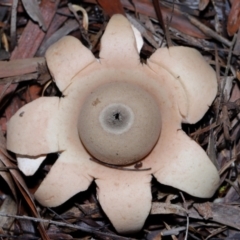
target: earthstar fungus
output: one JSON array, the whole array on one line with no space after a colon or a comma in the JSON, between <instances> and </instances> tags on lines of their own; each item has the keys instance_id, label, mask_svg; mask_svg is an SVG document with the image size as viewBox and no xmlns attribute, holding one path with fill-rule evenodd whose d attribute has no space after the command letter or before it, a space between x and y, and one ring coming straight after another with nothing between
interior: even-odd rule
<instances>
[{"instance_id":1,"label":"earthstar fungus","mask_svg":"<svg viewBox=\"0 0 240 240\"><path fill-rule=\"evenodd\" d=\"M142 45L142 39L137 30L133 28L126 18L121 15L114 15L108 24L101 41L100 59L96 59L93 54L74 37L68 36L63 38L49 48L46 53L46 60L51 73L64 97L42 97L24 106L12 117L8 124L7 148L17 155L19 168L27 175L34 175L48 153L60 152L59 157L35 193L36 198L43 206L54 207L60 205L77 193L86 190L94 179L98 188L97 192L99 201L104 211L118 232L125 233L137 231L141 229L151 209L151 191L150 184L153 175L161 184L173 186L194 196L206 198L213 196L219 181L219 177L216 169L202 148L181 130L181 122L194 123L201 119L211 104L217 92L217 83L215 73L196 50L185 47L174 47L158 49L148 60L146 64L140 63L139 51ZM138 170L135 166L140 160L143 166ZM131 169L132 171L119 170L120 167ZM111 164L119 169L111 168L105 164Z\"/></svg>"}]
</instances>

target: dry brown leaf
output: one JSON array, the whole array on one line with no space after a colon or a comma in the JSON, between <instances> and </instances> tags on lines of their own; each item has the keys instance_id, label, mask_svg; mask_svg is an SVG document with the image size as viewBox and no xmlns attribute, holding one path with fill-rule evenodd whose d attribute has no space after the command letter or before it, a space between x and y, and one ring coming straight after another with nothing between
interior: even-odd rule
<instances>
[{"instance_id":1,"label":"dry brown leaf","mask_svg":"<svg viewBox=\"0 0 240 240\"><path fill-rule=\"evenodd\" d=\"M33 57L36 53L46 33L45 33L40 29L38 25L37 25L31 21L28 21L28 23L24 29L18 41L18 44L13 51L11 55L11 60L15 59L24 58L28 58ZM41 0L40 10L44 18L47 28L49 27L55 15L57 6L58 6L60 0L48 1L50 0Z\"/></svg>"},{"instance_id":2,"label":"dry brown leaf","mask_svg":"<svg viewBox=\"0 0 240 240\"><path fill-rule=\"evenodd\" d=\"M240 97L240 89L238 84L235 84L232 89L231 96L229 100L229 102L233 102L237 101Z\"/></svg>"},{"instance_id":3,"label":"dry brown leaf","mask_svg":"<svg viewBox=\"0 0 240 240\"><path fill-rule=\"evenodd\" d=\"M151 212L151 214L173 214L182 216L186 216L187 212L186 211L182 206L174 204L168 203L157 202L153 202Z\"/></svg>"},{"instance_id":4,"label":"dry brown leaf","mask_svg":"<svg viewBox=\"0 0 240 240\"><path fill-rule=\"evenodd\" d=\"M161 8L162 14L164 19L171 19L171 23L168 25L182 32L191 36L204 39L208 38L205 34L192 24L189 21L184 15L184 14L174 10L172 14L172 9L166 7L162 5ZM133 0L134 6L131 3L131 1L125 0L121 0L122 5L123 7L136 12L146 15L153 18L157 19L157 17L152 3L151 0ZM85 2L94 3L98 0L85 0ZM112 14L114 14L114 11L112 11ZM112 1L110 2L114 2L116 1Z\"/></svg>"},{"instance_id":5,"label":"dry brown leaf","mask_svg":"<svg viewBox=\"0 0 240 240\"><path fill-rule=\"evenodd\" d=\"M212 216L211 221L212 221L228 226L232 227L236 229L240 230L240 211L239 207L225 204L210 203L209 201L208 205L207 216ZM153 202L151 212L151 214L155 215L156 214L173 214L186 217L186 210L182 207L178 205L174 204L169 204L157 202ZM187 212L190 218L199 219L203 219L203 217L199 214L195 208L189 208ZM205 203L200 203L202 204L198 204L198 210L200 207L200 205L203 205L203 209Z\"/></svg>"},{"instance_id":6,"label":"dry brown leaf","mask_svg":"<svg viewBox=\"0 0 240 240\"><path fill-rule=\"evenodd\" d=\"M38 70L39 65L44 64L45 64L45 59L43 58L29 58L25 59L21 59L9 61L10 62L4 61L0 61L0 70L1 68L0 74L0 78L8 77L26 74L29 73L37 72Z\"/></svg>"},{"instance_id":7,"label":"dry brown leaf","mask_svg":"<svg viewBox=\"0 0 240 240\"><path fill-rule=\"evenodd\" d=\"M53 19L42 42L36 54L36 56L44 56L46 49L49 46L61 38L59 37L57 37L55 41L48 45L46 43L51 36L57 32L60 27L64 24L65 25L68 19L67 15L71 14L70 13L70 11L68 7L64 7L59 10L59 14L56 14ZM67 35L68 35L68 33L64 34ZM61 37L64 36L63 34Z\"/></svg>"},{"instance_id":8,"label":"dry brown leaf","mask_svg":"<svg viewBox=\"0 0 240 240\"><path fill-rule=\"evenodd\" d=\"M9 172L10 170L11 175L15 182L18 188L22 194L28 205L31 210L34 217L40 218L38 211L33 199L32 195L30 194L28 189L20 173L19 174L19 170L11 169L16 167L9 159L8 157L3 154L2 153L2 149L0 149L0 153L1 159L3 163L6 167L10 168ZM43 240L50 240L46 232L42 223L39 223L39 231Z\"/></svg>"},{"instance_id":9,"label":"dry brown leaf","mask_svg":"<svg viewBox=\"0 0 240 240\"><path fill-rule=\"evenodd\" d=\"M1 131L0 132L0 168L6 168L6 165L2 162L3 160L1 159L5 159L9 161L10 161L8 157L9 156L5 149L6 143L5 137L3 135ZM8 171L1 170L0 173L1 177L5 180L9 187L15 199L16 200L17 200L17 196L16 189L13 179L11 175Z\"/></svg>"},{"instance_id":10,"label":"dry brown leaf","mask_svg":"<svg viewBox=\"0 0 240 240\"><path fill-rule=\"evenodd\" d=\"M111 17L113 15L119 13L125 15L125 12L123 8L122 4L120 0L108 1L110 0L97 0L97 1L101 7L102 7L104 12L109 16Z\"/></svg>"},{"instance_id":11,"label":"dry brown leaf","mask_svg":"<svg viewBox=\"0 0 240 240\"><path fill-rule=\"evenodd\" d=\"M194 207L198 212L205 220L209 219L213 217L213 215L210 204L209 202L205 202L207 203L197 204L198 203L194 204Z\"/></svg>"},{"instance_id":12,"label":"dry brown leaf","mask_svg":"<svg viewBox=\"0 0 240 240\"><path fill-rule=\"evenodd\" d=\"M26 91L22 94L22 99L24 100L22 104L23 105L32 101L40 97L41 96L42 88L40 85L35 84L30 86L29 86Z\"/></svg>"},{"instance_id":13,"label":"dry brown leaf","mask_svg":"<svg viewBox=\"0 0 240 240\"><path fill-rule=\"evenodd\" d=\"M46 51L49 46L56 42L64 36L65 36L72 32L73 31L77 30L79 27L79 26L78 22L74 19L70 19L70 20L65 21L63 25L59 28L49 37L47 39L41 46L38 50L37 55L38 56L44 56L44 55Z\"/></svg>"},{"instance_id":14,"label":"dry brown leaf","mask_svg":"<svg viewBox=\"0 0 240 240\"><path fill-rule=\"evenodd\" d=\"M43 30L46 31L47 29L44 19L40 11L37 0L33 0L29 1L30 0L22 0L23 5L26 11L33 21L36 21Z\"/></svg>"},{"instance_id":15,"label":"dry brown leaf","mask_svg":"<svg viewBox=\"0 0 240 240\"><path fill-rule=\"evenodd\" d=\"M7 195L2 204L0 208L0 213L3 214L9 214L16 215L18 210L16 202L12 197ZM10 218L1 216L0 219L0 227L8 230L12 225L15 220L14 218Z\"/></svg>"},{"instance_id":16,"label":"dry brown leaf","mask_svg":"<svg viewBox=\"0 0 240 240\"><path fill-rule=\"evenodd\" d=\"M202 11L206 8L210 1L211 0L200 0L199 3L199 10Z\"/></svg>"},{"instance_id":17,"label":"dry brown leaf","mask_svg":"<svg viewBox=\"0 0 240 240\"><path fill-rule=\"evenodd\" d=\"M45 33L40 29L38 25L37 25L31 21L30 20L21 35L18 41L18 45L15 48L11 54L11 60L22 58L28 58L33 57L36 53L45 35ZM51 1L46 0L42 0L41 2L41 6L40 8L47 26L48 28L56 12L56 8L59 4L59 0ZM7 85L0 86L0 92L1 98L12 92L16 90L18 84L5 84ZM9 120L12 115L12 109L6 109L5 112L5 117L6 121L2 119L1 120L2 125L3 123L3 128L5 128L5 123ZM29 39L31 39L31 42L29 42Z\"/></svg>"},{"instance_id":18,"label":"dry brown leaf","mask_svg":"<svg viewBox=\"0 0 240 240\"><path fill-rule=\"evenodd\" d=\"M0 175L5 181L8 185L15 199L17 199L17 195L14 182L11 175L8 171L0 170ZM0 150L0 168L2 169L6 168L4 164L3 164L1 160L2 160L2 153Z\"/></svg>"},{"instance_id":19,"label":"dry brown leaf","mask_svg":"<svg viewBox=\"0 0 240 240\"><path fill-rule=\"evenodd\" d=\"M228 18L227 27L227 31L229 35L229 36L233 36L236 33L240 26L240 1L238 0L234 0L232 4L232 5Z\"/></svg>"},{"instance_id":20,"label":"dry brown leaf","mask_svg":"<svg viewBox=\"0 0 240 240\"><path fill-rule=\"evenodd\" d=\"M37 208L35 204L32 196L29 192L27 187L23 179L18 170L15 170L11 169L10 171L16 184L18 188L22 194L32 212L33 216L37 218L40 218ZM42 223L39 223L38 225L39 227L39 231L43 240L50 240ZM14 165L6 158L5 157L3 161L6 166L10 168L14 167Z\"/></svg>"}]
</instances>

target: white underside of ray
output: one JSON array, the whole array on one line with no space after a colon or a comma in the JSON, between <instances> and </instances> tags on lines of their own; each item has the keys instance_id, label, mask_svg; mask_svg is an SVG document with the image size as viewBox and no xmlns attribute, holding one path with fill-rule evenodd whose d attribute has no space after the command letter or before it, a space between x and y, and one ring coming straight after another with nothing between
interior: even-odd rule
<instances>
[{"instance_id":1,"label":"white underside of ray","mask_svg":"<svg viewBox=\"0 0 240 240\"><path fill-rule=\"evenodd\" d=\"M26 157L17 154L16 156L17 156L18 167L26 176L30 176L34 175L37 170L44 160L45 160L46 156L34 157L30 157L24 156Z\"/></svg>"}]
</instances>

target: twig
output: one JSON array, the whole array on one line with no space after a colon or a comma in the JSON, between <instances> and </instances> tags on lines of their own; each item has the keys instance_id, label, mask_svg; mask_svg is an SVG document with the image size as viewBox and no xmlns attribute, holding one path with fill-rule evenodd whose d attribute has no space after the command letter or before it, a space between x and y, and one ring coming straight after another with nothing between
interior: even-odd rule
<instances>
[{"instance_id":1,"label":"twig","mask_svg":"<svg viewBox=\"0 0 240 240\"><path fill-rule=\"evenodd\" d=\"M17 16L17 12L18 0L14 0L12 4L11 17L11 28L10 32L11 36L11 49L13 49L16 45L17 39L16 30Z\"/></svg>"},{"instance_id":2,"label":"twig","mask_svg":"<svg viewBox=\"0 0 240 240\"><path fill-rule=\"evenodd\" d=\"M179 227L177 228L173 228L169 230L164 230L161 232L161 236L177 235L178 235L180 231L182 231L186 230L186 227Z\"/></svg>"},{"instance_id":3,"label":"twig","mask_svg":"<svg viewBox=\"0 0 240 240\"><path fill-rule=\"evenodd\" d=\"M119 170L128 171L133 171L137 172L142 171L148 171L152 169L150 168L146 168L142 169L138 168L132 169L133 168L120 167L113 165L105 163L102 162L94 158L89 158L89 160L96 162L106 167L107 167Z\"/></svg>"},{"instance_id":4,"label":"twig","mask_svg":"<svg viewBox=\"0 0 240 240\"><path fill-rule=\"evenodd\" d=\"M0 167L0 171L7 171L11 169L15 170L19 170L19 168L17 167Z\"/></svg>"},{"instance_id":5,"label":"twig","mask_svg":"<svg viewBox=\"0 0 240 240\"><path fill-rule=\"evenodd\" d=\"M0 234L0 238L3 239L1 238L5 238L9 240L11 239L24 240L39 240L39 237L35 237L31 236L32 237L28 236L19 236L4 234Z\"/></svg>"},{"instance_id":6,"label":"twig","mask_svg":"<svg viewBox=\"0 0 240 240\"><path fill-rule=\"evenodd\" d=\"M16 76L10 77L0 78L0 85L4 85L8 83L13 84L21 82L29 81L35 79L37 79L39 75L38 73L29 73L31 74L27 74Z\"/></svg>"},{"instance_id":7,"label":"twig","mask_svg":"<svg viewBox=\"0 0 240 240\"><path fill-rule=\"evenodd\" d=\"M174 46L173 45L170 35L169 30L172 20L174 12L175 4L175 0L173 0L172 8L171 13L170 19L169 20L167 16L166 20L166 24L165 29L166 30L165 34L166 38L166 43L167 41L168 47ZM163 42L162 40L160 47L161 45L162 47Z\"/></svg>"},{"instance_id":8,"label":"twig","mask_svg":"<svg viewBox=\"0 0 240 240\"><path fill-rule=\"evenodd\" d=\"M209 131L214 128L219 127L220 124L218 124L215 122L213 123L210 124L210 125L196 131L190 134L191 137L194 137L200 134L202 134Z\"/></svg>"},{"instance_id":9,"label":"twig","mask_svg":"<svg viewBox=\"0 0 240 240\"><path fill-rule=\"evenodd\" d=\"M234 158L232 159L230 159L227 163L223 165L221 169L220 169L218 173L220 174L218 175L222 175L234 162L238 159Z\"/></svg>"},{"instance_id":10,"label":"twig","mask_svg":"<svg viewBox=\"0 0 240 240\"><path fill-rule=\"evenodd\" d=\"M94 230L93 228L83 227L79 226L75 224L64 223L56 221L37 218L27 216L23 216L7 214L0 213L0 216L14 218L20 220L28 220L39 223L53 224L62 227L66 227L83 231L89 233L100 235L114 239L118 237L120 238L120 236L114 234L101 232L103 231L101 230ZM121 237L122 240L134 240L134 238L131 238Z\"/></svg>"},{"instance_id":11,"label":"twig","mask_svg":"<svg viewBox=\"0 0 240 240\"><path fill-rule=\"evenodd\" d=\"M237 35L235 35L231 43L228 56L226 69L225 70L224 76L224 80L222 88L220 94L217 110L216 122L218 122L219 115L221 102L222 102L223 95L223 91L224 91L227 79L227 77L230 67L230 63L232 55L233 48L236 40L237 39Z\"/></svg>"},{"instance_id":12,"label":"twig","mask_svg":"<svg viewBox=\"0 0 240 240\"><path fill-rule=\"evenodd\" d=\"M188 235L189 223L189 216L186 203L184 196L181 191L180 194L183 200L183 205L186 211L186 216L187 220L186 231L184 240L187 240L188 239Z\"/></svg>"},{"instance_id":13,"label":"twig","mask_svg":"<svg viewBox=\"0 0 240 240\"><path fill-rule=\"evenodd\" d=\"M206 236L208 237L203 240L207 240L212 238L212 237L226 230L227 228L228 227L225 226L221 227L217 229L213 230L209 236Z\"/></svg>"},{"instance_id":14,"label":"twig","mask_svg":"<svg viewBox=\"0 0 240 240\"><path fill-rule=\"evenodd\" d=\"M126 14L126 15L128 19L134 27L138 29L138 30L142 35L154 48L158 49L159 47L158 43L155 41L153 37L149 35L147 30L145 26L144 26L138 21L129 14Z\"/></svg>"},{"instance_id":15,"label":"twig","mask_svg":"<svg viewBox=\"0 0 240 240\"><path fill-rule=\"evenodd\" d=\"M195 18L186 13L183 14L188 18L188 19L191 23L197 27L208 36L213 38L214 39L215 39L229 47L230 47L232 43L226 39L215 32L211 29L200 22Z\"/></svg>"}]
</instances>

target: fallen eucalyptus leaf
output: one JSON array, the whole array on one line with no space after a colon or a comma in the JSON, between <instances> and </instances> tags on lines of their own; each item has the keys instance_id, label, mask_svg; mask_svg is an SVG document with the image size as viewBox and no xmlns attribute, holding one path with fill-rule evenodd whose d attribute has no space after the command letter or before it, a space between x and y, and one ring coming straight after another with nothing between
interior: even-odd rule
<instances>
[{"instance_id":1,"label":"fallen eucalyptus leaf","mask_svg":"<svg viewBox=\"0 0 240 240\"><path fill-rule=\"evenodd\" d=\"M43 30L44 31L48 30L47 29L44 19L41 13L38 5L37 0L30 0L32 1L26 0L22 0L23 5L26 11L33 21L36 21Z\"/></svg>"}]
</instances>

